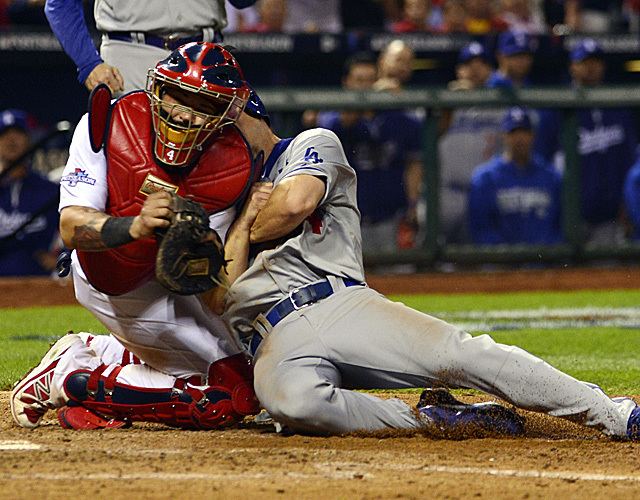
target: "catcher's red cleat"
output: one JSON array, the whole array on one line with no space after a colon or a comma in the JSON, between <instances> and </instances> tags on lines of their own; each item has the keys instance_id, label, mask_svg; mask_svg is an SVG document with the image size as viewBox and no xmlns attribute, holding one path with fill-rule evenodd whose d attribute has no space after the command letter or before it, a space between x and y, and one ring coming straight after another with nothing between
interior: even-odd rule
<instances>
[{"instance_id":1,"label":"catcher's red cleat","mask_svg":"<svg viewBox=\"0 0 640 500\"><path fill-rule=\"evenodd\" d=\"M43 416L50 409L54 409L60 404L56 405L52 396L52 383L55 369L64 353L75 344L84 342L80 335L71 333L64 336L54 343L38 365L19 381L15 385L11 393L10 400L11 411L14 421L22 427L31 428L38 427Z\"/></svg>"},{"instance_id":2,"label":"catcher's red cleat","mask_svg":"<svg viewBox=\"0 0 640 500\"><path fill-rule=\"evenodd\" d=\"M125 428L131 425L131 421L112 419L107 419L82 406L66 406L59 409L57 413L58 420L61 426L66 429L83 430L89 430L113 428Z\"/></svg>"}]
</instances>

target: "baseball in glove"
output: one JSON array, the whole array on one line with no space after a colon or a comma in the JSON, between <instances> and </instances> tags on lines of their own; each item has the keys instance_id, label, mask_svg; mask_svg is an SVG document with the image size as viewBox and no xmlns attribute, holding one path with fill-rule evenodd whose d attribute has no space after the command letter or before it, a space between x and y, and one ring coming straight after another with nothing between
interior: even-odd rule
<instances>
[{"instance_id":1,"label":"baseball in glove","mask_svg":"<svg viewBox=\"0 0 640 500\"><path fill-rule=\"evenodd\" d=\"M197 202L172 194L171 209L173 213L170 226L163 233L157 233L159 247L156 259L156 277L161 284L172 292L182 295L189 295L201 293L211 289L220 283L218 276L221 270L225 267L224 248L219 235L209 227L209 218L204 208Z\"/></svg>"}]
</instances>

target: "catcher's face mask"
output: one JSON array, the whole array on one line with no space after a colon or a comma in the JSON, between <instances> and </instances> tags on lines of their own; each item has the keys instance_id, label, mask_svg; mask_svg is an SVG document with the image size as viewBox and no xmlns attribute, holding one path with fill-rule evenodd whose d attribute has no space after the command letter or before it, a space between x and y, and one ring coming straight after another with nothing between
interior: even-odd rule
<instances>
[{"instance_id":1,"label":"catcher's face mask","mask_svg":"<svg viewBox=\"0 0 640 500\"><path fill-rule=\"evenodd\" d=\"M155 133L154 154L161 163L173 167L183 167L190 166L202 150L204 144L211 135L223 127L234 123L241 114L249 97L250 90L245 84L240 67L231 54L219 45L206 42L186 44L175 51L148 73L147 86L147 93L150 98Z\"/></svg>"}]
</instances>

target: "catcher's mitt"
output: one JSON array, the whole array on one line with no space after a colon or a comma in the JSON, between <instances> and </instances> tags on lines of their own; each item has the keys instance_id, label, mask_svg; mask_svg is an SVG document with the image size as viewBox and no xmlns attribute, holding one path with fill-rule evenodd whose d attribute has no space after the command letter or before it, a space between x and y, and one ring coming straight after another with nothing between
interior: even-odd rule
<instances>
[{"instance_id":1,"label":"catcher's mitt","mask_svg":"<svg viewBox=\"0 0 640 500\"><path fill-rule=\"evenodd\" d=\"M170 226L162 233L158 233L159 247L156 259L156 277L161 284L174 293L185 295L201 293L211 289L219 284L218 277L220 270L225 267L224 247L218 234L209 227L209 218L204 208L197 202L172 194L171 208L173 213Z\"/></svg>"}]
</instances>

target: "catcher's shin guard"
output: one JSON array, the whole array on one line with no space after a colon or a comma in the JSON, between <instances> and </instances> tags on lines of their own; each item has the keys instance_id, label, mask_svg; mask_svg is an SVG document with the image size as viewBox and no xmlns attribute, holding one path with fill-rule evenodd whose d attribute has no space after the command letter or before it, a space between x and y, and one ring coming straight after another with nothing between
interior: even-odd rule
<instances>
[{"instance_id":1,"label":"catcher's shin guard","mask_svg":"<svg viewBox=\"0 0 640 500\"><path fill-rule=\"evenodd\" d=\"M57 416L60 426L66 429L83 430L90 430L108 428L117 428L130 427L131 421L120 420L109 418L104 418L91 410L77 404L66 406L58 409Z\"/></svg>"},{"instance_id":2,"label":"catcher's shin guard","mask_svg":"<svg viewBox=\"0 0 640 500\"><path fill-rule=\"evenodd\" d=\"M64 389L70 400L104 417L127 422L156 422L175 427L197 429L214 429L228 426L241 421L245 415L235 411L229 391L224 387L216 386L196 387L181 379L177 379L174 387L152 389L133 386L117 381L117 376L124 367L113 364L108 376L103 375L109 367L102 365L92 372L85 370L76 371L68 375L64 382Z\"/></svg>"},{"instance_id":3,"label":"catcher's shin guard","mask_svg":"<svg viewBox=\"0 0 640 500\"><path fill-rule=\"evenodd\" d=\"M253 415L259 413L260 406L254 391L253 382L253 367L249 358L243 353L239 353L219 360L210 365L208 376L208 383L215 386L222 387L231 394L231 400L234 411L241 415Z\"/></svg>"}]
</instances>

